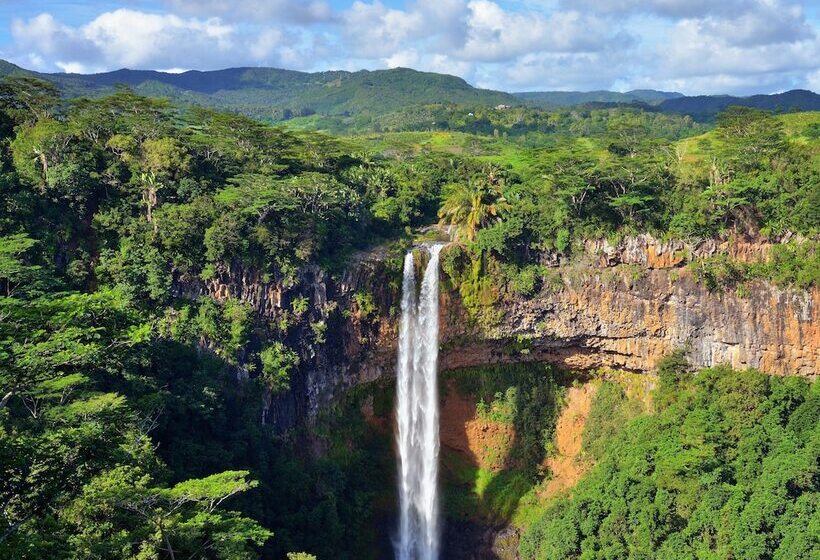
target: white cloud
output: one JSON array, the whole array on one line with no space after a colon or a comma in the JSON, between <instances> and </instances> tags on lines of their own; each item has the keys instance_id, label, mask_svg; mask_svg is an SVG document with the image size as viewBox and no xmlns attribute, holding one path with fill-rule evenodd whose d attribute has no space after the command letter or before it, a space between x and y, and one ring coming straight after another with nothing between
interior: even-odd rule
<instances>
[{"instance_id":1,"label":"white cloud","mask_svg":"<svg viewBox=\"0 0 820 560\"><path fill-rule=\"evenodd\" d=\"M82 28L82 35L102 52L108 60L139 68L147 64L173 66L176 60L198 57L207 52L219 54L232 53L237 29L214 18L203 20L192 18L184 19L174 15L159 15L121 9L112 12L104 13Z\"/></svg>"},{"instance_id":2,"label":"white cloud","mask_svg":"<svg viewBox=\"0 0 820 560\"><path fill-rule=\"evenodd\" d=\"M500 5L488 0L474 0L469 3L470 15L468 19L468 37L461 54L462 58L470 60L498 61L537 52L593 52L609 47L630 45L631 39L624 33L614 34L608 22L573 11L567 12L555 12L548 17L535 13L523 13L506 11Z\"/></svg>"},{"instance_id":3,"label":"white cloud","mask_svg":"<svg viewBox=\"0 0 820 560\"><path fill-rule=\"evenodd\" d=\"M357 0L343 15L343 32L348 46L354 55L369 58L386 58L392 56L403 48L405 42L417 39L427 34L424 15L419 11L406 11L389 8L378 1L370 4Z\"/></svg>"},{"instance_id":4,"label":"white cloud","mask_svg":"<svg viewBox=\"0 0 820 560\"><path fill-rule=\"evenodd\" d=\"M58 66L72 65L74 69L78 69L81 60L90 60L97 55L96 49L92 43L86 40L82 33L59 22L49 14L41 14L27 21L14 20L11 25L11 33L17 48L26 53L26 58L35 64L35 68L42 68L48 64L47 60Z\"/></svg>"},{"instance_id":5,"label":"white cloud","mask_svg":"<svg viewBox=\"0 0 820 560\"><path fill-rule=\"evenodd\" d=\"M165 0L165 4L175 13L192 16L217 16L229 21L241 21L255 23L272 20L290 23L307 24L331 21L335 15L329 4L322 0Z\"/></svg>"},{"instance_id":6,"label":"white cloud","mask_svg":"<svg viewBox=\"0 0 820 560\"><path fill-rule=\"evenodd\" d=\"M709 20L682 20L676 24L666 45L656 50L652 79L666 83L688 92L743 92L753 90L768 90L776 86L789 87L801 81L800 76L805 76L820 67L820 40L811 30L791 41L781 40L780 36L772 36L769 42L739 40L740 36L727 28L725 34ZM639 81L646 83L652 81L645 77Z\"/></svg>"},{"instance_id":7,"label":"white cloud","mask_svg":"<svg viewBox=\"0 0 820 560\"><path fill-rule=\"evenodd\" d=\"M761 45L779 43L790 43L813 38L815 33L811 26L806 22L802 9L797 5L781 6L775 1L760 4L754 9L732 18L719 18L711 17L701 20L693 20L700 22L700 31L706 35L720 38L733 45Z\"/></svg>"},{"instance_id":8,"label":"white cloud","mask_svg":"<svg viewBox=\"0 0 820 560\"><path fill-rule=\"evenodd\" d=\"M557 53L544 52L527 54L518 58L513 64L496 65L495 72L482 75L478 82L487 87L497 87L504 83L509 90L517 91L538 89L553 90L590 90L608 88L622 76L624 71L620 58L614 53L599 52L583 53Z\"/></svg>"},{"instance_id":9,"label":"white cloud","mask_svg":"<svg viewBox=\"0 0 820 560\"><path fill-rule=\"evenodd\" d=\"M729 16L739 14L756 0L597 0L562 0L560 5L577 9L585 9L602 14L649 13L673 18L702 17L713 14L717 14Z\"/></svg>"},{"instance_id":10,"label":"white cloud","mask_svg":"<svg viewBox=\"0 0 820 560\"><path fill-rule=\"evenodd\" d=\"M253 33L244 33L236 24L228 24L217 18L186 18L171 14L155 14L125 9L120 9L101 14L87 24L74 28L59 23L50 14L42 14L28 20L15 20L11 26L16 48L23 58L36 55L51 61L53 65L65 71L90 72L126 67L143 69L182 68L211 69L250 64L283 64L283 52L290 63L298 61L294 45L300 41L300 36L283 28L269 28ZM303 45L305 58L301 60L310 60L312 55L308 45Z\"/></svg>"},{"instance_id":11,"label":"white cloud","mask_svg":"<svg viewBox=\"0 0 820 560\"><path fill-rule=\"evenodd\" d=\"M816 92L820 92L820 69L818 69L813 72L807 75L804 82L802 86Z\"/></svg>"},{"instance_id":12,"label":"white cloud","mask_svg":"<svg viewBox=\"0 0 820 560\"><path fill-rule=\"evenodd\" d=\"M443 73L456 75L470 80L474 76L475 66L472 62L455 59L443 54L433 54L421 53L413 48L407 50L399 51L383 60L388 68L404 67L429 72Z\"/></svg>"}]
</instances>

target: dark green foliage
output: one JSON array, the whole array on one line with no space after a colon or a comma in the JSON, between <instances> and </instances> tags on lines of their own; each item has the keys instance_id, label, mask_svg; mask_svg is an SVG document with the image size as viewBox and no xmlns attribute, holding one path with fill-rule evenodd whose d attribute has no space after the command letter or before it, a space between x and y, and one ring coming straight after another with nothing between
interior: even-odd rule
<instances>
[{"instance_id":1,"label":"dark green foliage","mask_svg":"<svg viewBox=\"0 0 820 560\"><path fill-rule=\"evenodd\" d=\"M179 74L125 69L93 75L81 76L58 74L41 74L18 69L16 80L41 78L58 85L63 92L72 97L97 97L111 94L117 84L126 84L142 95L169 98L179 103L194 104L237 113L264 120L283 120L318 113L332 115L356 113L382 113L396 110L408 105L437 102L496 104L502 103L515 104L518 100L510 94L474 88L458 77L399 68L387 70L348 72L340 71L309 73L271 68L233 68L206 72L188 72Z\"/></svg>"},{"instance_id":2,"label":"dark green foliage","mask_svg":"<svg viewBox=\"0 0 820 560\"><path fill-rule=\"evenodd\" d=\"M797 378L771 378L754 371L737 372L726 368L713 368L688 379L675 376L677 392L662 411L627 422L612 439L600 441L599 462L573 492L573 496L556 501L526 533L521 542L521 557L542 559L605 558L813 558L820 552L817 539L819 427L816 416L816 386ZM663 366L665 378L681 367L667 360ZM588 422L584 438L592 427Z\"/></svg>"},{"instance_id":3,"label":"dark green foliage","mask_svg":"<svg viewBox=\"0 0 820 560\"><path fill-rule=\"evenodd\" d=\"M334 71L308 73L272 68L232 68L214 71L175 73L123 69L110 72L83 76L32 72L0 60L0 76L9 76L16 80L47 80L58 86L64 95L71 97L97 97L110 94L120 83L130 86L142 95L169 98L179 103L200 105L233 112L264 120L285 120L317 114L334 117L332 123L341 116L348 124L355 123L379 130L379 120L372 117L426 103L451 103L506 107L524 104L541 108L573 107L588 108L632 105L659 112L686 114L705 121L734 105L770 110L820 110L820 96L807 90L795 90L773 95L757 95L743 98L723 95L687 97L675 92L636 90L623 93L607 91L579 92L525 92L512 94L475 88L456 76L415 71L407 68L356 72ZM478 118L469 132L493 133L492 126ZM425 128L447 126L447 119L426 119Z\"/></svg>"},{"instance_id":4,"label":"dark green foliage","mask_svg":"<svg viewBox=\"0 0 820 560\"><path fill-rule=\"evenodd\" d=\"M572 106L593 103L625 103L640 102L652 104L656 104L666 99L684 97L681 93L652 90L633 90L624 93L605 91L579 92L569 91L526 92L516 93L516 97L523 100L529 105L543 107L555 107Z\"/></svg>"},{"instance_id":5,"label":"dark green foliage","mask_svg":"<svg viewBox=\"0 0 820 560\"><path fill-rule=\"evenodd\" d=\"M241 117L197 110L182 113L163 103L122 90L109 97L58 104L39 83L25 83L43 99L32 112L14 96L29 92L14 81L4 91L0 112L10 128L0 147L0 373L0 501L5 524L0 530L0 556L8 558L129 558L134 556L223 558L280 557L295 550L309 550L324 557L363 558L376 549L376 497L389 492L393 462L385 438L348 412L341 427L328 417L328 435L355 432L356 442L333 440L331 452L316 456L305 452L304 439L283 441L260 421L273 399L286 400L308 343L290 326L300 322L312 344L323 343L328 325L306 297L294 296L288 316L271 326L234 296L217 300L199 296L204 281L227 281L240 270L253 270L261 279L292 288L303 265L320 262L328 268L341 265L349 251L401 234L405 226L431 221L438 207L438 187L461 173L458 165L432 159L412 166L357 155L328 136L284 132ZM375 314L375 302L365 292L355 298L364 315Z\"/></svg>"},{"instance_id":6,"label":"dark green foliage","mask_svg":"<svg viewBox=\"0 0 820 560\"><path fill-rule=\"evenodd\" d=\"M623 388L620 384L609 381L603 381L595 394L584 430L582 442L583 451L596 461L601 457L609 443L628 421L636 416L641 412L639 403L628 399Z\"/></svg>"},{"instance_id":7,"label":"dark green foliage","mask_svg":"<svg viewBox=\"0 0 820 560\"><path fill-rule=\"evenodd\" d=\"M707 119L734 106L741 106L771 111L796 108L800 110L820 110L820 95L807 90L792 90L783 93L770 95L761 94L742 98L725 95L719 96L701 96L683 97L666 100L658 104L661 110L674 113L687 114L699 119Z\"/></svg>"},{"instance_id":8,"label":"dark green foliage","mask_svg":"<svg viewBox=\"0 0 820 560\"><path fill-rule=\"evenodd\" d=\"M653 396L654 407L659 410L664 408L675 400L680 387L687 382L691 375L690 366L684 349L678 349L661 359L657 366L657 371L659 383L658 387Z\"/></svg>"}]
</instances>

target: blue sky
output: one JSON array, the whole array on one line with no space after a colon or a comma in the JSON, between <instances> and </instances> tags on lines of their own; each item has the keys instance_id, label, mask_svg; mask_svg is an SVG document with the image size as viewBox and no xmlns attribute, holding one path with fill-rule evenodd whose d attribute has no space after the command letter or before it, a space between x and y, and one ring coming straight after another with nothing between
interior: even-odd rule
<instances>
[{"instance_id":1,"label":"blue sky","mask_svg":"<svg viewBox=\"0 0 820 560\"><path fill-rule=\"evenodd\" d=\"M333 69L371 69L401 66L460 75L475 85L511 91L656 88L687 93L768 93L801 87L820 92L820 0L139 0L0 0L0 56L24 67L44 71L97 72L125 67L176 71L241 66L271 66L310 71Z\"/></svg>"}]
</instances>

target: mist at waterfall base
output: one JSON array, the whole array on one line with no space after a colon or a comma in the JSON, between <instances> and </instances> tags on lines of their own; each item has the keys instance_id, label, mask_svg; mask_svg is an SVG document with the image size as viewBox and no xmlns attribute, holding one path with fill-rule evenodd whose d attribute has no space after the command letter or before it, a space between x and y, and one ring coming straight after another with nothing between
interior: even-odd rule
<instances>
[{"instance_id":1,"label":"mist at waterfall base","mask_svg":"<svg viewBox=\"0 0 820 560\"><path fill-rule=\"evenodd\" d=\"M423 275L420 292L416 292L415 264L412 250L408 252L404 260L397 374L397 444L399 459L399 524L394 546L397 560L438 560L440 542L438 480L439 424L437 373L438 347L438 271L439 254L442 245L429 245L430 258Z\"/></svg>"}]
</instances>

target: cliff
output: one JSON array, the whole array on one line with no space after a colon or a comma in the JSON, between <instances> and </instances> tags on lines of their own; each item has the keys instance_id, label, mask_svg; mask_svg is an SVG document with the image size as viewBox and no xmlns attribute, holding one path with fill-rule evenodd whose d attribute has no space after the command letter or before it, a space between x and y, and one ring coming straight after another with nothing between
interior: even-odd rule
<instances>
[{"instance_id":1,"label":"cliff","mask_svg":"<svg viewBox=\"0 0 820 560\"><path fill-rule=\"evenodd\" d=\"M820 369L820 328L817 287L810 291L787 290L762 282L751 283L742 291L711 292L683 266L690 257L725 253L740 261L764 258L769 246L761 243L711 241L692 246L678 242L661 243L648 236L637 236L613 245L605 241L588 241L583 258L567 262L554 255L540 255L541 261L549 265L556 279L528 298L503 292L492 306L493 322L479 321L466 309L459 292L443 282L440 323L441 369L487 364L526 361L550 362L572 369L607 367L646 373L654 368L660 358L676 348L685 348L693 367L706 367L725 362L737 368L753 367L770 374L815 377ZM300 417L316 415L331 399L360 383L388 379L394 375L400 290L396 267L381 253L357 258L345 273L333 278L314 266L303 269L297 283L288 288L245 271L228 271L193 291L219 299L233 297L249 302L266 321L273 322L286 313L295 297L307 297L311 303L308 313L286 337L301 350L302 364L289 393L273 399L266 412L267 420L281 429L294 425ZM310 325L321 321L326 326L324 341L316 340ZM373 308L364 309L357 295L370 294Z\"/></svg>"},{"instance_id":2,"label":"cliff","mask_svg":"<svg viewBox=\"0 0 820 560\"><path fill-rule=\"evenodd\" d=\"M755 283L744 297L729 293L711 293L685 270L675 275L665 270L645 270L635 279L633 270L622 271L616 268L612 271L591 269L582 274L565 271L560 275L565 286L558 291L539 294L529 299L511 298L503 302L503 318L499 326L480 336L465 320L457 298L447 294L445 327L441 337L446 346L440 361L444 369L508 361L545 361L576 369L607 367L646 372L654 368L660 358L675 348L685 348L693 366L704 367L726 362L736 368L754 367L770 374L815 376L820 364L820 336L817 307L813 303L819 293L788 292L764 283Z\"/></svg>"}]
</instances>

